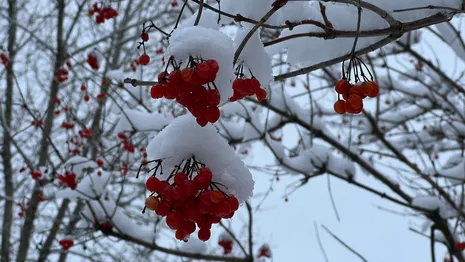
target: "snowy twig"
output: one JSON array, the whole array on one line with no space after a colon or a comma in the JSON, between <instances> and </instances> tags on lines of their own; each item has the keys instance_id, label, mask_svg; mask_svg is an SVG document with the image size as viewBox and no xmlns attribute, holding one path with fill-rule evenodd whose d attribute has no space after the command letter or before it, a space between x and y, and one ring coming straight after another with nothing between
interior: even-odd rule
<instances>
[{"instance_id":1,"label":"snowy twig","mask_svg":"<svg viewBox=\"0 0 465 262\"><path fill-rule=\"evenodd\" d=\"M267 21L272 15L282 7L282 5L274 5L272 9L265 14L259 22L260 23L255 24L253 28L249 31L240 44L236 50L234 54L234 57L233 64L236 64L242 51L249 40L255 32L259 29L261 25Z\"/></svg>"},{"instance_id":2,"label":"snowy twig","mask_svg":"<svg viewBox=\"0 0 465 262\"><path fill-rule=\"evenodd\" d=\"M439 9L451 11L455 13L462 13L465 11L463 10L462 10L454 8L442 6L428 5L429 6L417 7L408 8L402 9L397 9L392 11L395 12L401 12L414 11L428 9Z\"/></svg>"}]
</instances>

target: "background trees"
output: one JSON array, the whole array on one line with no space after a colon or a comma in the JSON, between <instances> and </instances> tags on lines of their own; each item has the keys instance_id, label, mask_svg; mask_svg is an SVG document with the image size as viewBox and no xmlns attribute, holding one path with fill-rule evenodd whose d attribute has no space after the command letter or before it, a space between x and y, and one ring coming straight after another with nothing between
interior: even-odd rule
<instances>
[{"instance_id":1,"label":"background trees","mask_svg":"<svg viewBox=\"0 0 465 262\"><path fill-rule=\"evenodd\" d=\"M463 10L462 2L422 1L330 1L339 4L305 1L221 1L219 9L215 1L125 1L96 3L99 8L110 7L119 14L109 16L102 22L90 1L69 1L43 2L10 0L1 6L2 67L0 72L3 93L1 106L3 195L2 200L2 261L49 260L122 260L136 257L136 261L194 259L236 261L246 261L267 251L260 246L270 241L259 233L274 231L255 219L276 204L275 210L283 210L286 201L315 183L324 185L332 196L324 208L338 215L338 181L346 181L353 187L382 198L382 207L409 214L408 220L420 225L411 228L431 239L431 249L424 245L424 252L441 259L445 255L462 262L463 177L464 163L463 152L464 112L462 78L464 50L460 18L448 21ZM214 235L206 247L193 239L186 244L173 243L173 232L152 212L141 214L147 194L145 187L146 174L136 177L140 164L151 160L145 149L153 137L173 120L188 111L174 100L151 99L150 88L164 69L163 54L174 43L166 38L174 29L196 24L201 27L215 28L218 17L223 25L220 30L234 38L234 50L230 50L237 65L244 65L246 77L253 74L267 91L269 99L259 102L252 97L221 105L221 119L214 125L256 177L255 195L233 218L213 228ZM333 104L337 99L333 86L342 78L340 61L349 61L351 50L366 63L365 72L370 71L380 86L380 96L365 100L362 114L340 116L333 112ZM89 191L65 190L59 181L67 183L66 170L75 172L79 186L87 183ZM217 240L219 235L233 243L232 255L225 255ZM139 45L143 24L151 26L148 40L143 47ZM185 48L195 48L200 44L192 37L178 35L179 39L186 39ZM150 57L149 66L140 66L136 62L145 51ZM72 239L75 245L65 252L61 240ZM282 227L293 221L294 213L282 218ZM293 239L272 240L278 246ZM435 241L447 248L435 252ZM277 196L284 198L282 203L269 202ZM316 232L301 232L313 239ZM203 35L214 46L215 38ZM321 198L321 193L306 196ZM105 215L92 214L102 209ZM369 261L380 259L366 256Z\"/></svg>"}]
</instances>

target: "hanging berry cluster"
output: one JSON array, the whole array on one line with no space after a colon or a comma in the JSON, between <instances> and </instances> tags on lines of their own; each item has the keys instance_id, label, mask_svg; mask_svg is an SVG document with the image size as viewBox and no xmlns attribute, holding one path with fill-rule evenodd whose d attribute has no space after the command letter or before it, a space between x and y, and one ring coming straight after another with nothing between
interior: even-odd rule
<instances>
[{"instance_id":1,"label":"hanging berry cluster","mask_svg":"<svg viewBox=\"0 0 465 262\"><path fill-rule=\"evenodd\" d=\"M335 102L334 107L335 113L342 114L348 113L353 114L358 114L362 112L363 108L363 100L367 97L373 98L378 96L379 92L379 86L373 79L372 75L365 63L359 57L352 56L349 62L348 70L344 71L344 61L342 65L343 71L343 78L337 82L335 89L338 94L338 101ZM351 78L354 74L354 82L357 84L351 84ZM370 77L370 79L365 75L365 71L367 71Z\"/></svg>"},{"instance_id":2,"label":"hanging berry cluster","mask_svg":"<svg viewBox=\"0 0 465 262\"><path fill-rule=\"evenodd\" d=\"M101 24L105 22L105 20L108 20L114 18L118 16L118 11L112 8L113 7L105 6L99 7L97 3L93 3L93 8L88 12L89 16L94 16L92 15L97 14L96 18L96 22L97 24Z\"/></svg>"},{"instance_id":3,"label":"hanging berry cluster","mask_svg":"<svg viewBox=\"0 0 465 262\"><path fill-rule=\"evenodd\" d=\"M99 61L97 55L93 53L89 53L87 59L87 63L90 65L93 70L98 71L99 69Z\"/></svg>"},{"instance_id":4,"label":"hanging berry cluster","mask_svg":"<svg viewBox=\"0 0 465 262\"><path fill-rule=\"evenodd\" d=\"M222 185L212 181L213 174L210 169L203 164L192 158L177 166L172 171L167 180L159 180L155 175L158 169L161 169L161 160L156 160L157 163L154 174L146 182L146 187L152 194L146 200L146 209L155 210L156 214L166 218L166 223L171 229L176 230L175 237L179 240L187 242L190 235L199 227L198 238L203 241L210 239L212 224L218 223L223 219L231 218L239 207L239 203L236 197L224 193L220 188ZM168 182L172 179L173 183Z\"/></svg>"},{"instance_id":5,"label":"hanging berry cluster","mask_svg":"<svg viewBox=\"0 0 465 262\"><path fill-rule=\"evenodd\" d=\"M271 258L272 254L271 255L271 251L268 244L264 244L259 248L257 257L260 258Z\"/></svg>"},{"instance_id":6,"label":"hanging berry cluster","mask_svg":"<svg viewBox=\"0 0 465 262\"><path fill-rule=\"evenodd\" d=\"M236 69L235 74L237 78L233 82L232 89L233 87L233 96L229 98L229 101L232 102L242 99L247 96L256 95L257 99L260 102L267 98L267 93L265 89L261 88L260 82L255 78L251 71L252 78L245 78L243 72L243 66L239 65Z\"/></svg>"},{"instance_id":7,"label":"hanging berry cluster","mask_svg":"<svg viewBox=\"0 0 465 262\"><path fill-rule=\"evenodd\" d=\"M8 66L9 60L7 56L3 53L0 53L0 58L1 62L4 66Z\"/></svg>"},{"instance_id":8,"label":"hanging berry cluster","mask_svg":"<svg viewBox=\"0 0 465 262\"><path fill-rule=\"evenodd\" d=\"M127 137L124 133L118 133L117 135L119 139L121 139L123 143L123 149L130 153L134 153L135 151L135 147Z\"/></svg>"},{"instance_id":9,"label":"hanging berry cluster","mask_svg":"<svg viewBox=\"0 0 465 262\"><path fill-rule=\"evenodd\" d=\"M74 241L72 239L64 238L66 239L62 239L59 241L59 245L61 245L63 250L63 251L67 251L74 245Z\"/></svg>"},{"instance_id":10,"label":"hanging berry cluster","mask_svg":"<svg viewBox=\"0 0 465 262\"><path fill-rule=\"evenodd\" d=\"M56 72L56 81L60 83L62 83L68 80L68 70L66 68L60 67L62 68L58 68Z\"/></svg>"},{"instance_id":11,"label":"hanging berry cluster","mask_svg":"<svg viewBox=\"0 0 465 262\"><path fill-rule=\"evenodd\" d=\"M58 175L58 179L60 183L60 184L64 184L71 189L74 190L77 188L76 175L76 174L70 171L66 171L65 174L66 175Z\"/></svg>"},{"instance_id":12,"label":"hanging berry cluster","mask_svg":"<svg viewBox=\"0 0 465 262\"><path fill-rule=\"evenodd\" d=\"M151 87L151 94L152 98L156 99L164 97L168 99L175 99L180 104L186 107L196 119L197 123L201 126L205 126L209 122L214 123L220 118L220 111L218 107L220 103L220 94L214 83L217 74L219 70L219 64L214 60L204 60L200 58L196 58L190 57L186 67L181 70L181 64L177 64L174 58L170 58L166 70L158 75L158 84ZM167 70L169 65L173 66L174 70L168 74Z\"/></svg>"},{"instance_id":13,"label":"hanging berry cluster","mask_svg":"<svg viewBox=\"0 0 465 262\"><path fill-rule=\"evenodd\" d=\"M230 254L232 251L233 247L233 243L232 239L229 234L225 233L221 234L218 241L218 245L222 247L223 249L223 254L226 255Z\"/></svg>"}]
</instances>

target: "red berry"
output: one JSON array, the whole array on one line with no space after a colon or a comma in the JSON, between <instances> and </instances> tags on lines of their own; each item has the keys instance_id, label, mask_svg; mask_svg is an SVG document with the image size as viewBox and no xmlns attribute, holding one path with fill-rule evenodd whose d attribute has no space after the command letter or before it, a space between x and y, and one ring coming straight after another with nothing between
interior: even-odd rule
<instances>
[{"instance_id":1,"label":"red berry","mask_svg":"<svg viewBox=\"0 0 465 262\"><path fill-rule=\"evenodd\" d=\"M181 215L178 213L169 213L166 218L166 223L171 229L175 230L180 229L183 222L182 219Z\"/></svg>"},{"instance_id":2,"label":"red berry","mask_svg":"<svg viewBox=\"0 0 465 262\"><path fill-rule=\"evenodd\" d=\"M351 105L350 106L357 109L363 107L363 102L362 97L356 94L351 94L348 98L347 103Z\"/></svg>"},{"instance_id":3,"label":"red berry","mask_svg":"<svg viewBox=\"0 0 465 262\"><path fill-rule=\"evenodd\" d=\"M157 84L151 87L151 97L155 99L161 98L165 95L164 94L165 85L161 84Z\"/></svg>"},{"instance_id":4,"label":"red berry","mask_svg":"<svg viewBox=\"0 0 465 262\"><path fill-rule=\"evenodd\" d=\"M225 201L216 206L215 211L216 215L221 218L223 218L227 216L233 211L231 207L231 206L228 201Z\"/></svg>"},{"instance_id":5,"label":"red berry","mask_svg":"<svg viewBox=\"0 0 465 262\"><path fill-rule=\"evenodd\" d=\"M160 180L157 178L153 176L152 176L148 178L146 182L146 188L151 192L155 192L157 190L160 183Z\"/></svg>"},{"instance_id":6,"label":"red berry","mask_svg":"<svg viewBox=\"0 0 465 262\"><path fill-rule=\"evenodd\" d=\"M99 167L102 167L104 164L103 160L99 159L97 159L96 162Z\"/></svg>"},{"instance_id":7,"label":"red berry","mask_svg":"<svg viewBox=\"0 0 465 262\"><path fill-rule=\"evenodd\" d=\"M149 37L148 33L144 32L145 33L142 33L140 37L141 37L142 41L147 42L149 39Z\"/></svg>"},{"instance_id":8,"label":"red berry","mask_svg":"<svg viewBox=\"0 0 465 262\"><path fill-rule=\"evenodd\" d=\"M232 196L228 198L228 201L230 205L232 210L234 211L238 210L239 206L239 203L236 197Z\"/></svg>"},{"instance_id":9,"label":"red berry","mask_svg":"<svg viewBox=\"0 0 465 262\"><path fill-rule=\"evenodd\" d=\"M335 89L337 93L343 95L341 94L346 94L348 93L350 84L348 80L344 79L337 81Z\"/></svg>"},{"instance_id":10,"label":"red berry","mask_svg":"<svg viewBox=\"0 0 465 262\"><path fill-rule=\"evenodd\" d=\"M158 206L155 211L157 215L162 216L166 216L168 215L170 211L170 207L166 202L162 201Z\"/></svg>"},{"instance_id":11,"label":"red berry","mask_svg":"<svg viewBox=\"0 0 465 262\"><path fill-rule=\"evenodd\" d=\"M150 58L148 54L145 53L139 57L138 62L142 65L148 65L150 61Z\"/></svg>"},{"instance_id":12,"label":"red berry","mask_svg":"<svg viewBox=\"0 0 465 262\"><path fill-rule=\"evenodd\" d=\"M204 241L204 242L210 239L211 235L211 233L210 229L203 228L198 231L198 236L199 240Z\"/></svg>"},{"instance_id":13,"label":"red berry","mask_svg":"<svg viewBox=\"0 0 465 262\"><path fill-rule=\"evenodd\" d=\"M185 241L186 237L186 234L181 230L177 230L175 234L176 239L183 241Z\"/></svg>"},{"instance_id":14,"label":"red berry","mask_svg":"<svg viewBox=\"0 0 465 262\"><path fill-rule=\"evenodd\" d=\"M171 1L171 6L174 8L178 6L178 2L176 0L172 2Z\"/></svg>"},{"instance_id":15,"label":"red berry","mask_svg":"<svg viewBox=\"0 0 465 262\"><path fill-rule=\"evenodd\" d=\"M212 178L212 173L210 169L208 168L200 168L199 173L194 179L195 183L196 182L199 189L206 189L210 185Z\"/></svg>"},{"instance_id":16,"label":"red berry","mask_svg":"<svg viewBox=\"0 0 465 262\"><path fill-rule=\"evenodd\" d=\"M369 83L371 84L371 88L366 88L367 96L371 97L372 98L377 97L379 94L379 86L376 82L372 81L371 82L367 82L365 83Z\"/></svg>"},{"instance_id":17,"label":"red berry","mask_svg":"<svg viewBox=\"0 0 465 262\"><path fill-rule=\"evenodd\" d=\"M161 182L160 180L156 188L155 192L159 195L163 196L170 187L170 185L166 180L162 180Z\"/></svg>"},{"instance_id":18,"label":"red berry","mask_svg":"<svg viewBox=\"0 0 465 262\"><path fill-rule=\"evenodd\" d=\"M359 96L363 99L367 97L367 95L366 91L362 86L358 85L356 85L352 86L349 90L349 94L355 94Z\"/></svg>"},{"instance_id":19,"label":"red berry","mask_svg":"<svg viewBox=\"0 0 465 262\"><path fill-rule=\"evenodd\" d=\"M211 123L215 123L220 117L220 110L215 106L211 106L213 107L208 107L205 113L206 119Z\"/></svg>"},{"instance_id":20,"label":"red berry","mask_svg":"<svg viewBox=\"0 0 465 262\"><path fill-rule=\"evenodd\" d=\"M265 89L259 88L256 92L256 96L258 101L260 102L266 99L267 95L267 93Z\"/></svg>"},{"instance_id":21,"label":"red berry","mask_svg":"<svg viewBox=\"0 0 465 262\"><path fill-rule=\"evenodd\" d=\"M216 190L211 192L210 197L211 202L217 204L215 203L219 203L223 201L224 199L225 198L223 193L219 191Z\"/></svg>"},{"instance_id":22,"label":"red berry","mask_svg":"<svg viewBox=\"0 0 465 262\"><path fill-rule=\"evenodd\" d=\"M191 234L195 231L196 227L196 224L193 222L189 221L185 221L183 222L182 223L182 228L183 232L187 235Z\"/></svg>"},{"instance_id":23,"label":"red berry","mask_svg":"<svg viewBox=\"0 0 465 262\"><path fill-rule=\"evenodd\" d=\"M157 78L159 82L164 83L162 82L166 82L167 78L168 80L169 74L166 72L161 72L158 76Z\"/></svg>"},{"instance_id":24,"label":"red berry","mask_svg":"<svg viewBox=\"0 0 465 262\"><path fill-rule=\"evenodd\" d=\"M220 104L220 95L218 91L213 89L207 91L207 101L209 105L211 105L216 106Z\"/></svg>"},{"instance_id":25,"label":"red berry","mask_svg":"<svg viewBox=\"0 0 465 262\"><path fill-rule=\"evenodd\" d=\"M202 127L206 126L208 124L208 120L206 118L202 118L200 117L196 119L196 122Z\"/></svg>"},{"instance_id":26,"label":"red berry","mask_svg":"<svg viewBox=\"0 0 465 262\"><path fill-rule=\"evenodd\" d=\"M187 197L191 198L195 196L197 194L198 190L195 182L191 180L187 180L189 181L185 181L182 186L185 193Z\"/></svg>"},{"instance_id":27,"label":"red berry","mask_svg":"<svg viewBox=\"0 0 465 262\"><path fill-rule=\"evenodd\" d=\"M173 199L176 201L184 201L186 197L186 195L183 189L184 188L178 187L176 187L173 191Z\"/></svg>"},{"instance_id":28,"label":"red berry","mask_svg":"<svg viewBox=\"0 0 465 262\"><path fill-rule=\"evenodd\" d=\"M343 100L339 100L334 103L334 111L339 114L343 114L346 113L346 110L345 106L346 102Z\"/></svg>"},{"instance_id":29,"label":"red berry","mask_svg":"<svg viewBox=\"0 0 465 262\"><path fill-rule=\"evenodd\" d=\"M218 61L212 60L207 60L206 63L209 67L212 74L216 75L217 74L219 70L219 66L217 62Z\"/></svg>"},{"instance_id":30,"label":"red berry","mask_svg":"<svg viewBox=\"0 0 465 262\"><path fill-rule=\"evenodd\" d=\"M176 185L177 186L181 186L189 179L187 174L180 172L181 173L177 173L174 177L174 182Z\"/></svg>"}]
</instances>

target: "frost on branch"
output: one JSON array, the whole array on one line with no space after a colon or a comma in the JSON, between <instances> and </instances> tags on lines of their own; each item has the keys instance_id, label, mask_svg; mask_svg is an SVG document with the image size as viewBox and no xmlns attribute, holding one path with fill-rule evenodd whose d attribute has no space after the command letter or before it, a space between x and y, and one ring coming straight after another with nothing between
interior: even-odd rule
<instances>
[{"instance_id":1,"label":"frost on branch","mask_svg":"<svg viewBox=\"0 0 465 262\"><path fill-rule=\"evenodd\" d=\"M440 216L444 218L447 218L452 216L457 212L455 212L442 200L434 196L416 196L412 201L412 205L418 207L429 210L438 210Z\"/></svg>"},{"instance_id":2,"label":"frost on branch","mask_svg":"<svg viewBox=\"0 0 465 262\"><path fill-rule=\"evenodd\" d=\"M153 230L153 226L146 226L134 223L133 219L124 213L122 208L117 206L114 200L110 199L102 199L96 200L88 201L86 206L83 211L81 215L88 221L90 221L94 224L102 224L108 222L121 233L138 239L144 241L148 242L152 242L155 238L155 234Z\"/></svg>"},{"instance_id":3,"label":"frost on branch","mask_svg":"<svg viewBox=\"0 0 465 262\"><path fill-rule=\"evenodd\" d=\"M219 69L214 83L220 94L220 99L221 103L226 102L228 98L232 96L231 81L233 74L233 42L228 36L223 33L213 29L195 26L178 29L172 35L170 39L170 44L167 49L165 55L165 61L168 61L173 56L177 63L186 63L190 57L199 58L206 60L214 60L218 63Z\"/></svg>"},{"instance_id":4,"label":"frost on branch","mask_svg":"<svg viewBox=\"0 0 465 262\"><path fill-rule=\"evenodd\" d=\"M101 169L95 162L79 156L74 156L66 162L66 167L65 175L59 175L58 178L62 183L66 183L69 188L62 189L56 193L56 198L62 198L75 199L79 198L84 199L91 199L98 198L103 194L111 176L111 174ZM77 181L82 177L82 178L78 183Z\"/></svg>"},{"instance_id":5,"label":"frost on branch","mask_svg":"<svg viewBox=\"0 0 465 262\"><path fill-rule=\"evenodd\" d=\"M162 129L169 124L173 117L166 117L160 114L154 113L150 113L127 109L121 114L120 119L114 130L115 134L122 132L143 131L158 131ZM146 120L150 119L150 121Z\"/></svg>"},{"instance_id":6,"label":"frost on branch","mask_svg":"<svg viewBox=\"0 0 465 262\"><path fill-rule=\"evenodd\" d=\"M316 64L349 54L353 45L354 38L346 38L326 39L315 37L298 37L267 47L268 54L275 54L282 50L287 49L287 62L294 64L298 64L308 66ZM393 19L403 23L409 22L425 18L440 12L446 12L445 10L431 9L421 9L412 11L400 12L394 12L394 10L419 7L424 7L429 5L447 7L459 9L461 8L462 1L458 0L445 1L441 0L410 0L412 1L398 0L389 1L381 0L369 0L364 2L366 2L374 5L387 12ZM289 2L269 20L270 23L283 24L287 18L290 22L301 20L303 15L306 14L305 19L313 20L324 23L320 10L319 3L314 1L302 3L300 0L296 2ZM331 4L326 4L326 14L334 29L346 31L356 31L357 25L357 6L339 3L333 3ZM364 31L389 28L395 26L395 22L389 20L367 8L363 8L361 19L360 31ZM284 37L298 34L319 33L326 33L323 28L312 25L300 25L292 29L284 29L281 33L280 37ZM357 46L356 51L367 47L376 43L389 36L386 34L385 36L363 37L359 39Z\"/></svg>"},{"instance_id":7,"label":"frost on branch","mask_svg":"<svg viewBox=\"0 0 465 262\"><path fill-rule=\"evenodd\" d=\"M244 73L247 78L251 78L250 72L252 72L253 76L258 80L263 87L268 86L272 80L272 75L271 60L269 56L266 52L261 41L260 36L260 30L257 30L247 42L239 57L238 62L243 64L248 70L244 70ZM249 24L245 24L244 26L238 29L234 42L234 46L236 50L240 45L250 30L252 29L253 25Z\"/></svg>"},{"instance_id":8,"label":"frost on branch","mask_svg":"<svg viewBox=\"0 0 465 262\"><path fill-rule=\"evenodd\" d=\"M194 156L198 161L204 163L213 173L212 181L218 183L223 191L234 196L242 203L252 196L254 184L251 174L242 161L238 159L231 147L221 138L214 127L209 125L203 128L198 125L192 115L186 114L175 119L150 142L147 148L148 159L162 159L162 167L166 172L160 175L159 180L166 180L170 175L169 171L173 169L183 161Z\"/></svg>"}]
</instances>

